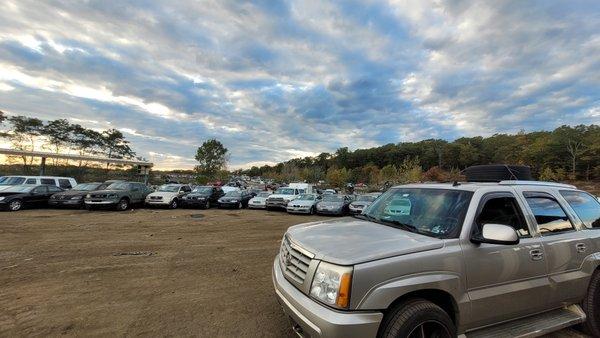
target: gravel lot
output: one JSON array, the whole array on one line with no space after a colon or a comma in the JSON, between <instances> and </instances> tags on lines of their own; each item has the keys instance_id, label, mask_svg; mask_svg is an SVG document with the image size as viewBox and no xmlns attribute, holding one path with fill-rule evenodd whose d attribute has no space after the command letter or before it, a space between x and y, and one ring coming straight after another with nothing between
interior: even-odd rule
<instances>
[{"instance_id":1,"label":"gravel lot","mask_svg":"<svg viewBox=\"0 0 600 338\"><path fill-rule=\"evenodd\" d=\"M271 265L283 233L288 226L322 218L318 216L294 216L283 213L252 210L154 210L142 209L124 212L89 212L81 210L49 210L28 210L16 213L0 212L0 336L53 336L57 335L80 336L128 336L141 335L225 337L237 336L260 337L293 337L291 330L274 297L271 282ZM580 336L569 330L552 336Z\"/></svg>"}]
</instances>

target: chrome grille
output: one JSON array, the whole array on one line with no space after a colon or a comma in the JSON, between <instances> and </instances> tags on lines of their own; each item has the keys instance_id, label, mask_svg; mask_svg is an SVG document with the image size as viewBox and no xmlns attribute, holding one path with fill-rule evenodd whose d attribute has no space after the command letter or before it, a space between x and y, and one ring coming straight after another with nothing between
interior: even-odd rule
<instances>
[{"instance_id":1,"label":"chrome grille","mask_svg":"<svg viewBox=\"0 0 600 338\"><path fill-rule=\"evenodd\" d=\"M150 199L155 200L162 200L162 196L150 196Z\"/></svg>"},{"instance_id":2,"label":"chrome grille","mask_svg":"<svg viewBox=\"0 0 600 338\"><path fill-rule=\"evenodd\" d=\"M280 253L280 261L285 274L287 276L299 284L303 284L304 280L305 280L312 257L294 247L294 245L290 243L289 239L285 237L282 242Z\"/></svg>"}]
</instances>

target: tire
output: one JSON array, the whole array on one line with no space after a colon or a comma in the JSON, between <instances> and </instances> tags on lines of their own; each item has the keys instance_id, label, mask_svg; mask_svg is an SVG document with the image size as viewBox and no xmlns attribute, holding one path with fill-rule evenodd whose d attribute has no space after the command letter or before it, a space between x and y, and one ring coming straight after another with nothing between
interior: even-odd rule
<instances>
[{"instance_id":1,"label":"tire","mask_svg":"<svg viewBox=\"0 0 600 338\"><path fill-rule=\"evenodd\" d=\"M238 205L238 209L242 209L243 207L243 203L240 201Z\"/></svg>"},{"instance_id":2,"label":"tire","mask_svg":"<svg viewBox=\"0 0 600 338\"><path fill-rule=\"evenodd\" d=\"M399 338L428 337L445 338L456 337L456 327L447 313L440 307L428 301L421 299L415 299L401 303L396 307L385 317L378 334L378 338Z\"/></svg>"},{"instance_id":3,"label":"tire","mask_svg":"<svg viewBox=\"0 0 600 338\"><path fill-rule=\"evenodd\" d=\"M315 206L311 207L309 214L310 212L310 215L314 215L315 213L315 207L313 207Z\"/></svg>"},{"instance_id":4,"label":"tire","mask_svg":"<svg viewBox=\"0 0 600 338\"><path fill-rule=\"evenodd\" d=\"M22 200L18 199L16 199L9 202L8 206L8 210L13 211L18 211L22 209L23 208L23 204Z\"/></svg>"},{"instance_id":5,"label":"tire","mask_svg":"<svg viewBox=\"0 0 600 338\"><path fill-rule=\"evenodd\" d=\"M169 207L171 209L176 209L178 207L178 203L177 199L173 199L170 204Z\"/></svg>"},{"instance_id":6,"label":"tire","mask_svg":"<svg viewBox=\"0 0 600 338\"><path fill-rule=\"evenodd\" d=\"M211 207L210 200L207 200L204 208L206 209L210 209Z\"/></svg>"},{"instance_id":7,"label":"tire","mask_svg":"<svg viewBox=\"0 0 600 338\"><path fill-rule=\"evenodd\" d=\"M586 314L587 320L582 325L583 330L585 333L594 337L600 337L600 270L596 270L591 279L586 296L582 303L582 308Z\"/></svg>"},{"instance_id":8,"label":"tire","mask_svg":"<svg viewBox=\"0 0 600 338\"><path fill-rule=\"evenodd\" d=\"M129 201L125 198L123 198L117 203L116 208L119 211L126 211L129 207Z\"/></svg>"}]
</instances>

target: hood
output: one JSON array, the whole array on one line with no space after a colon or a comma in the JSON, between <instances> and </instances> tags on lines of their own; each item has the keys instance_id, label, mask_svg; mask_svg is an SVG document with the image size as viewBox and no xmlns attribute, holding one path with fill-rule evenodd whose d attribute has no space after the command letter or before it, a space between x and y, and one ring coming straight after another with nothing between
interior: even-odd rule
<instances>
[{"instance_id":1,"label":"hood","mask_svg":"<svg viewBox=\"0 0 600 338\"><path fill-rule=\"evenodd\" d=\"M149 194L148 193L147 197L156 196L160 196L164 198L170 198L174 197L178 195L176 192L153 192Z\"/></svg>"},{"instance_id":2,"label":"hood","mask_svg":"<svg viewBox=\"0 0 600 338\"><path fill-rule=\"evenodd\" d=\"M311 206L316 202L313 200L300 200L296 199L292 201L291 200L290 204L302 206Z\"/></svg>"},{"instance_id":3,"label":"hood","mask_svg":"<svg viewBox=\"0 0 600 338\"><path fill-rule=\"evenodd\" d=\"M198 192L194 193L190 193L185 196L192 197L203 197L207 198L211 196L211 194L209 193L201 193Z\"/></svg>"},{"instance_id":4,"label":"hood","mask_svg":"<svg viewBox=\"0 0 600 338\"><path fill-rule=\"evenodd\" d=\"M349 217L345 217L337 220L324 221L302 224L290 227L287 232L288 238L303 248L315 254L315 258L329 262L344 265L351 265L401 255L420 252L442 248L445 244L442 239L434 238L410 232L389 226Z\"/></svg>"},{"instance_id":5,"label":"hood","mask_svg":"<svg viewBox=\"0 0 600 338\"><path fill-rule=\"evenodd\" d=\"M318 206L325 207L342 207L344 204L344 202L330 201L322 201L318 203Z\"/></svg>"},{"instance_id":6,"label":"hood","mask_svg":"<svg viewBox=\"0 0 600 338\"><path fill-rule=\"evenodd\" d=\"M250 200L252 201L256 201L265 202L267 198L265 197L254 197Z\"/></svg>"},{"instance_id":7,"label":"hood","mask_svg":"<svg viewBox=\"0 0 600 338\"><path fill-rule=\"evenodd\" d=\"M67 191L59 192L58 192L53 195L60 196L84 196L88 194L88 193L92 193L95 191L88 191L70 190L65 190Z\"/></svg>"},{"instance_id":8,"label":"hood","mask_svg":"<svg viewBox=\"0 0 600 338\"><path fill-rule=\"evenodd\" d=\"M94 195L111 194L123 194L129 192L126 190L95 190L97 191L92 191L88 193Z\"/></svg>"},{"instance_id":9,"label":"hood","mask_svg":"<svg viewBox=\"0 0 600 338\"><path fill-rule=\"evenodd\" d=\"M235 200L237 201L241 201L242 199L242 197L223 197L219 198L219 202L220 201L226 202Z\"/></svg>"},{"instance_id":10,"label":"hood","mask_svg":"<svg viewBox=\"0 0 600 338\"><path fill-rule=\"evenodd\" d=\"M278 194L273 194L268 197L269 199L274 198L282 198L287 199L289 200L294 199L298 196L294 195Z\"/></svg>"}]
</instances>

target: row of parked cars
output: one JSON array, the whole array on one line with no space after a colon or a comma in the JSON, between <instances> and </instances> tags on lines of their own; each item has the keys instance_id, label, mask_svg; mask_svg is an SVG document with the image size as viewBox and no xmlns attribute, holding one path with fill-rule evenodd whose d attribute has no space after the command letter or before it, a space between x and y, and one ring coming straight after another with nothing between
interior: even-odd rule
<instances>
[{"instance_id":1,"label":"row of parked cars","mask_svg":"<svg viewBox=\"0 0 600 338\"><path fill-rule=\"evenodd\" d=\"M16 211L26 208L45 206L83 208L90 210L105 209L127 210L133 205L145 205L151 207L164 207L174 209L179 207L202 208L210 208L214 206L224 208L280 209L292 213L341 215L361 213L364 208L374 201L378 194L368 194L359 196L338 194L334 191L313 192L312 187L304 183L281 188L273 193L254 189L240 189L236 187L197 186L193 187L186 184L166 184L153 189L140 182L114 180L103 182L78 183L72 178L56 177L9 176L0 178L0 209L12 211Z\"/></svg>"}]
</instances>

